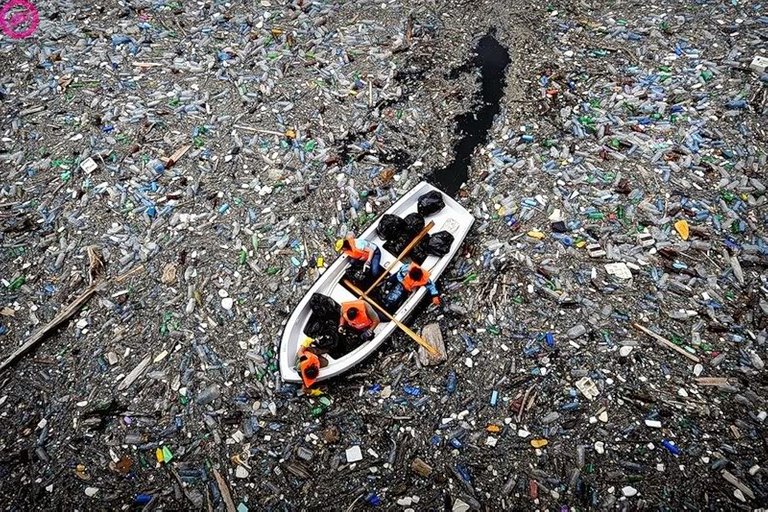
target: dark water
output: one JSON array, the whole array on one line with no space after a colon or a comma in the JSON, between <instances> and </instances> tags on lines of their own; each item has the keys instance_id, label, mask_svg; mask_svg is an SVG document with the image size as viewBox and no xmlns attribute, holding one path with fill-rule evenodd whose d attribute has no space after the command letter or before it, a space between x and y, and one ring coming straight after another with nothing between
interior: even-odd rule
<instances>
[{"instance_id":1,"label":"dark water","mask_svg":"<svg viewBox=\"0 0 768 512\"><path fill-rule=\"evenodd\" d=\"M474 68L479 68L481 75L481 91L475 98L477 106L474 110L456 117L457 126L456 131L461 137L454 147L454 159L448 166L434 173L432 181L445 192L454 196L461 186L468 178L471 156L478 145L485 142L495 116L499 113L501 100L505 85L505 69L511 61L507 50L490 34L484 36L479 40L472 60L451 73L451 78L458 78L459 72L470 71Z\"/></svg>"}]
</instances>

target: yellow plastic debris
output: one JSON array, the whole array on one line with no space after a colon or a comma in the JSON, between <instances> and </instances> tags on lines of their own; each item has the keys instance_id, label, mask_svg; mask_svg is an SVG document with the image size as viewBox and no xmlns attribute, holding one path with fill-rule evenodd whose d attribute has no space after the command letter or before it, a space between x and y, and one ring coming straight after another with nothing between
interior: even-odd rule
<instances>
[{"instance_id":1,"label":"yellow plastic debris","mask_svg":"<svg viewBox=\"0 0 768 512\"><path fill-rule=\"evenodd\" d=\"M313 339L309 337L305 337L301 344L302 347L306 348L310 346L312 344L313 340Z\"/></svg>"},{"instance_id":2,"label":"yellow plastic debris","mask_svg":"<svg viewBox=\"0 0 768 512\"><path fill-rule=\"evenodd\" d=\"M531 446L538 449L544 447L548 444L548 440L544 439L534 439L530 441L531 445Z\"/></svg>"},{"instance_id":3,"label":"yellow plastic debris","mask_svg":"<svg viewBox=\"0 0 768 512\"><path fill-rule=\"evenodd\" d=\"M316 260L316 267L319 268L323 267L324 265L324 258L322 257L318 257Z\"/></svg>"},{"instance_id":4,"label":"yellow plastic debris","mask_svg":"<svg viewBox=\"0 0 768 512\"><path fill-rule=\"evenodd\" d=\"M89 474L87 473L86 468L85 466L81 464L77 464L77 465L75 469L75 476L80 479L86 481L90 480L91 478Z\"/></svg>"},{"instance_id":5,"label":"yellow plastic debris","mask_svg":"<svg viewBox=\"0 0 768 512\"><path fill-rule=\"evenodd\" d=\"M163 452L162 448L158 447L157 449L156 447L156 458L159 463L162 463L164 460Z\"/></svg>"},{"instance_id":6,"label":"yellow plastic debris","mask_svg":"<svg viewBox=\"0 0 768 512\"><path fill-rule=\"evenodd\" d=\"M501 431L501 427L495 424L489 424L486 428L487 431L491 433L497 433Z\"/></svg>"},{"instance_id":7,"label":"yellow plastic debris","mask_svg":"<svg viewBox=\"0 0 768 512\"><path fill-rule=\"evenodd\" d=\"M527 236L539 240L543 239L546 235L542 232L537 230L532 230L528 232L527 231Z\"/></svg>"},{"instance_id":8,"label":"yellow plastic debris","mask_svg":"<svg viewBox=\"0 0 768 512\"><path fill-rule=\"evenodd\" d=\"M285 131L285 136L290 139L294 139L296 138L296 134L295 130L291 129L289 129Z\"/></svg>"},{"instance_id":9,"label":"yellow plastic debris","mask_svg":"<svg viewBox=\"0 0 768 512\"><path fill-rule=\"evenodd\" d=\"M687 221L683 220L678 220L674 225L675 228L680 236L684 241L688 240L689 236L689 227Z\"/></svg>"},{"instance_id":10,"label":"yellow plastic debris","mask_svg":"<svg viewBox=\"0 0 768 512\"><path fill-rule=\"evenodd\" d=\"M278 28L274 27L276 28L272 28L271 31L272 36L276 38L282 35L284 32L282 29Z\"/></svg>"}]
</instances>

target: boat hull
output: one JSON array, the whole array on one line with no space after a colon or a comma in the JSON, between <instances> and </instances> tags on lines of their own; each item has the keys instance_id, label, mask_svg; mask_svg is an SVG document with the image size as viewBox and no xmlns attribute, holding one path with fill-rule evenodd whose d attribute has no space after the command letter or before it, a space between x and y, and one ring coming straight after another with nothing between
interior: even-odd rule
<instances>
[{"instance_id":1,"label":"boat hull","mask_svg":"<svg viewBox=\"0 0 768 512\"><path fill-rule=\"evenodd\" d=\"M309 300L315 292L332 297L338 304L357 298L340 283L350 264L344 255L334 261L312 286L296 307L286 323L280 345L279 362L282 379L287 382L301 383L301 378L295 366L297 352L302 341L306 336L303 331L311 315ZM467 235L474 221L472 215L453 199L441 192L446 206L441 211L424 219L435 223L429 234L445 230L452 233L454 240L449 252L443 257L428 256L421 266L429 270L433 280L437 280L453 259ZM321 369L317 381L323 381L337 376L356 366L376 351L384 341L398 329L394 322L383 322L374 330L375 337L338 359L325 356L329 364ZM437 188L422 181L392 205L385 213L404 217L408 214L416 211L418 197ZM375 233L381 216L362 233L358 234L357 238L366 239L376 244L382 251L382 266L387 267L397 257L383 249L384 241ZM422 287L409 296L394 315L397 320L403 322L425 296L426 289ZM397 271L399 264L392 271Z\"/></svg>"}]
</instances>

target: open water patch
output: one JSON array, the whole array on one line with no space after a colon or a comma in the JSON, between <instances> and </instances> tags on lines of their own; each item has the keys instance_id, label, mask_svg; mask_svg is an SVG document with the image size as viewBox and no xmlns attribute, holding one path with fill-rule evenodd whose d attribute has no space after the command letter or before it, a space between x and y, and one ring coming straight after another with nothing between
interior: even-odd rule
<instances>
[{"instance_id":1,"label":"open water patch","mask_svg":"<svg viewBox=\"0 0 768 512\"><path fill-rule=\"evenodd\" d=\"M507 49L490 33L479 39L473 56L469 62L452 73L452 78L458 78L458 73L472 68L479 69L481 77L481 87L475 98L476 108L456 117L456 132L461 136L454 147L454 158L446 167L434 173L433 180L437 186L450 195L455 195L468 178L472 155L479 144L485 142L495 117L500 111L500 101L503 96L506 82L505 71L511 61Z\"/></svg>"}]
</instances>

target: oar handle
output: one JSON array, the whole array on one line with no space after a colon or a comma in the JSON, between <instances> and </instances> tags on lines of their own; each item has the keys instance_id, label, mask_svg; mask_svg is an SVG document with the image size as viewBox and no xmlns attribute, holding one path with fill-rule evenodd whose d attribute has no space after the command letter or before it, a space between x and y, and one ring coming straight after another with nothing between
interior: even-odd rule
<instances>
[{"instance_id":1,"label":"oar handle","mask_svg":"<svg viewBox=\"0 0 768 512\"><path fill-rule=\"evenodd\" d=\"M369 297L361 290L347 279L342 280L345 285L351 289L354 293L359 294L361 298L365 300L381 312L394 323L399 328L415 341L425 348L431 355L437 355L437 350L428 343L420 336L399 321L375 301Z\"/></svg>"}]
</instances>

